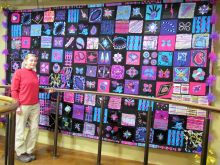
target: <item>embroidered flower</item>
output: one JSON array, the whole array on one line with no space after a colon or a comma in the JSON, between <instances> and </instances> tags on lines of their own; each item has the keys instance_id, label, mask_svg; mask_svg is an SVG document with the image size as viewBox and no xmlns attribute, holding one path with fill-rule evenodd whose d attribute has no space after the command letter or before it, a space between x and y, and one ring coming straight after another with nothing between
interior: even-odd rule
<instances>
[{"instance_id":1,"label":"embroidered flower","mask_svg":"<svg viewBox=\"0 0 220 165\"><path fill-rule=\"evenodd\" d=\"M118 53L116 54L114 54L113 58L116 63L117 63L121 62L123 58L122 55L123 54Z\"/></svg>"},{"instance_id":2,"label":"embroidered flower","mask_svg":"<svg viewBox=\"0 0 220 165\"><path fill-rule=\"evenodd\" d=\"M197 81L202 80L200 81L204 80L205 72L201 69L203 68L198 68L198 69L193 71L192 77Z\"/></svg>"}]
</instances>

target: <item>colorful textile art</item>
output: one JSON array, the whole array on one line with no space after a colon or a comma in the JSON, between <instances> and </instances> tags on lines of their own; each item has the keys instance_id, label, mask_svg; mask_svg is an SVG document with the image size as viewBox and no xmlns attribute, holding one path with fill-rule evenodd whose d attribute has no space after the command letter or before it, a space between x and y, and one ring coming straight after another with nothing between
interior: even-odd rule
<instances>
[{"instance_id":1,"label":"colorful textile art","mask_svg":"<svg viewBox=\"0 0 220 165\"><path fill-rule=\"evenodd\" d=\"M206 83L209 76L210 65L209 54L211 52L212 14L213 5L207 0L154 0L146 1L85 5L27 10L13 10L8 13L8 46L9 54L7 58L8 67L7 74L7 83L11 83L11 78L15 71L20 68L22 61L28 53L35 53L38 57L37 73L41 87L52 87L56 88L116 93L155 97L190 102L198 104L209 104L208 100L209 88ZM105 97L103 125L103 140L135 146L145 146L147 117L149 107L153 108L152 121L150 135L150 147L175 151L196 153L201 151L204 117L207 113L197 109L190 109L186 107L149 101L144 99L122 98L115 96ZM67 134L97 139L101 114L100 97L92 94L80 94L67 92L61 94L59 109L59 129L62 133ZM54 130L54 123L57 94L49 94L39 93L41 107L40 116L40 126L45 129Z\"/></svg>"}]
</instances>

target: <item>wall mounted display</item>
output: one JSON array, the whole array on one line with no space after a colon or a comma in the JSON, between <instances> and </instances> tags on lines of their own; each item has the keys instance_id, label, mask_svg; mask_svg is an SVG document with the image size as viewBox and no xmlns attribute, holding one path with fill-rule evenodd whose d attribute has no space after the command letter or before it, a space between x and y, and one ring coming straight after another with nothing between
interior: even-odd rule
<instances>
[{"instance_id":1,"label":"wall mounted display","mask_svg":"<svg viewBox=\"0 0 220 165\"><path fill-rule=\"evenodd\" d=\"M9 67L7 74L7 82L10 83L12 74L21 66L22 59L29 53L35 53L38 57L38 71L40 86L49 87L106 92L147 96L192 102L200 104L208 104L207 96L210 91L205 81L209 75L210 63L208 55L211 51L211 40L212 26L210 22L213 5L206 1L163 0L156 3L132 2L84 5L41 9L9 11L8 18L8 46L9 54L7 60ZM184 107L153 102L152 128L150 138L150 147L175 151L196 153L201 151L204 117L206 115L204 111ZM141 99L121 98L115 97L109 97L105 105L103 136L104 140L134 146L144 146L146 131L146 118L148 111L149 101ZM59 114L59 130L63 133L97 139L100 119L100 105L97 101L100 97L90 94L74 94L66 91L62 96ZM54 110L56 98L55 94L39 93L41 107L40 116L40 127L50 130L54 129Z\"/></svg>"}]
</instances>

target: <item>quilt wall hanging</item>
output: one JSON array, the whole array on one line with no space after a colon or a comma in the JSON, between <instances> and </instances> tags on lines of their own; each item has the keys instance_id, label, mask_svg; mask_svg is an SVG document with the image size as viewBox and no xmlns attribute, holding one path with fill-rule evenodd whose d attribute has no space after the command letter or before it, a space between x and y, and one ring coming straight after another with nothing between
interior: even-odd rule
<instances>
[{"instance_id":1,"label":"quilt wall hanging","mask_svg":"<svg viewBox=\"0 0 220 165\"><path fill-rule=\"evenodd\" d=\"M210 92L206 81L210 78L210 61L212 26L211 20L213 5L207 1L184 1L180 0L172 1L165 0L150 3L146 2L129 2L105 4L97 4L29 10L14 10L8 12L8 35L7 82L10 83L13 73L19 68L24 57L30 52L38 56L38 71L40 86L48 87L128 94L147 96L193 102L199 104L209 104ZM152 128L150 138L150 147L175 151L196 153L201 151L204 117L206 113L200 110L184 107L153 102ZM114 97L109 97L105 106L103 136L104 140L136 146L144 146L146 131L146 117L148 112L149 102L143 99L135 100L131 98ZM59 129L63 133L97 139L100 119L100 106L97 101L98 96L90 94L76 94L64 92L59 108ZM43 128L53 131L54 125L56 98L55 94L39 93L41 109L39 125Z\"/></svg>"}]
</instances>

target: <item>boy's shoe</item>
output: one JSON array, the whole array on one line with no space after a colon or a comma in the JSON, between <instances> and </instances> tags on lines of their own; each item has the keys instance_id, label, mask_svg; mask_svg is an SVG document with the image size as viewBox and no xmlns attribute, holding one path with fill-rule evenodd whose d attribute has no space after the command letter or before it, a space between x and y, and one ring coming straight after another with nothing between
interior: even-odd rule
<instances>
[{"instance_id":1,"label":"boy's shoe","mask_svg":"<svg viewBox=\"0 0 220 165\"><path fill-rule=\"evenodd\" d=\"M25 154L21 154L20 156L16 156L16 159L22 162L27 163L31 161L32 159L28 156Z\"/></svg>"},{"instance_id":2,"label":"boy's shoe","mask_svg":"<svg viewBox=\"0 0 220 165\"><path fill-rule=\"evenodd\" d=\"M31 154L26 153L26 155L30 158L32 159L30 160L36 160L36 156L35 155L31 153Z\"/></svg>"}]
</instances>

